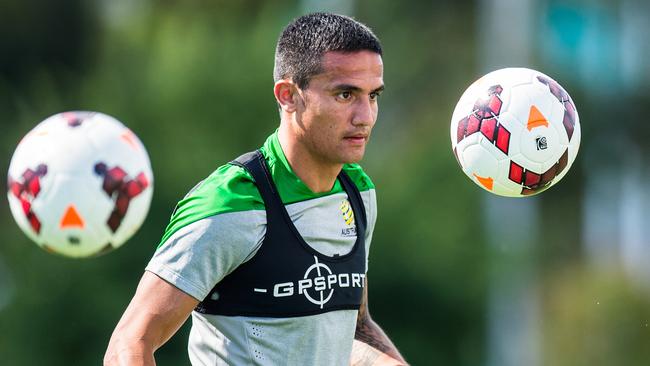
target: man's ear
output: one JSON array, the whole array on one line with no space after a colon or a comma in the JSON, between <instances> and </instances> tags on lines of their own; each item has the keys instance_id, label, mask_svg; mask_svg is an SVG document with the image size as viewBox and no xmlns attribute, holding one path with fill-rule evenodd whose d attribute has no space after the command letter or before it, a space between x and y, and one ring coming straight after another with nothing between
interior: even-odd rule
<instances>
[{"instance_id":1,"label":"man's ear","mask_svg":"<svg viewBox=\"0 0 650 366\"><path fill-rule=\"evenodd\" d=\"M299 95L297 86L292 81L288 80L278 80L274 86L274 94L277 102L281 110L285 112L292 113L296 111Z\"/></svg>"}]
</instances>

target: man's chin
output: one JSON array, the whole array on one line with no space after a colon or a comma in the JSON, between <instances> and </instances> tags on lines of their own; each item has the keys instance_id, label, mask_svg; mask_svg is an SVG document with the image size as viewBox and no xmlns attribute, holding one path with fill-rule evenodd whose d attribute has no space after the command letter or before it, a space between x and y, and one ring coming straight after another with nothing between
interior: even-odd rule
<instances>
[{"instance_id":1,"label":"man's chin","mask_svg":"<svg viewBox=\"0 0 650 366\"><path fill-rule=\"evenodd\" d=\"M359 154L351 154L347 156L345 156L342 160L344 164L349 164L358 163L362 160L364 156L364 152L363 152Z\"/></svg>"}]
</instances>

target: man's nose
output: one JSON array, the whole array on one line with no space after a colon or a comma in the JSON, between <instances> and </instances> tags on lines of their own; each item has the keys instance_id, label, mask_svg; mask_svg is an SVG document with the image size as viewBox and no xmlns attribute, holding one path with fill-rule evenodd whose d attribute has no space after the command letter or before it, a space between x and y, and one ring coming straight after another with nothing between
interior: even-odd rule
<instances>
[{"instance_id":1,"label":"man's nose","mask_svg":"<svg viewBox=\"0 0 650 366\"><path fill-rule=\"evenodd\" d=\"M376 102L371 100L367 97L365 98L359 98L356 104L353 118L352 123L355 125L368 125L372 126L376 119L377 109Z\"/></svg>"}]
</instances>

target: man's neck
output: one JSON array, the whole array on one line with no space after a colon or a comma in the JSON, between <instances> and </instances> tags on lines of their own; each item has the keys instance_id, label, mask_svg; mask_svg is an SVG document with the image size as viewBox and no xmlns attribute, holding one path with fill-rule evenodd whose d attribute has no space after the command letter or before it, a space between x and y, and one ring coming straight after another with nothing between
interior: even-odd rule
<instances>
[{"instance_id":1,"label":"man's neck","mask_svg":"<svg viewBox=\"0 0 650 366\"><path fill-rule=\"evenodd\" d=\"M329 192L333 187L337 177L342 168L342 164L335 164L319 161L313 157L313 155L294 139L289 136L290 132L286 131L281 127L279 130L278 137L281 147L293 171L312 192L317 193Z\"/></svg>"}]
</instances>

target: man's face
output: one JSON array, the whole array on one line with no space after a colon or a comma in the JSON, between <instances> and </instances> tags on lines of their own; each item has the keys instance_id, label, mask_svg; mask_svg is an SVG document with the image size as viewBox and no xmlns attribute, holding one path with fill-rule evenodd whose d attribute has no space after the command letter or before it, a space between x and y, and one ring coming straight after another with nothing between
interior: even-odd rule
<instances>
[{"instance_id":1,"label":"man's face","mask_svg":"<svg viewBox=\"0 0 650 366\"><path fill-rule=\"evenodd\" d=\"M307 87L298 91L302 98L302 103L298 103L296 114L296 137L313 159L322 164L332 165L357 162L362 159L372 129L376 121L378 110L378 97L383 89L383 65L381 56L371 51L360 51L351 53L327 52L322 59L323 72L311 78Z\"/></svg>"}]
</instances>

